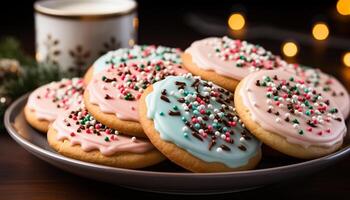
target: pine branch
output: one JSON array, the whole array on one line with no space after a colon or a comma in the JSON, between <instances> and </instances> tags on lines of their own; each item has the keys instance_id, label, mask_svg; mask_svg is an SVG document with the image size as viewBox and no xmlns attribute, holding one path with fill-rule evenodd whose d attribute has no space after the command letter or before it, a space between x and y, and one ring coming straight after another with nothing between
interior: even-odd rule
<instances>
[{"instance_id":1,"label":"pine branch","mask_svg":"<svg viewBox=\"0 0 350 200\"><path fill-rule=\"evenodd\" d=\"M33 57L29 56L23 52L19 43L16 39L9 37L4 39L0 40L0 59L3 58L13 59L17 60L20 64L21 70L18 76L8 76L4 82L0 86L0 97L6 97L8 101L14 100L24 94L33 90L41 85L48 83L52 81L59 80L67 74L62 74L57 66L51 66L43 64L38 64ZM4 114L7 107L9 103L4 104L0 102L0 119L2 122ZM4 128L1 121L0 123L0 131Z\"/></svg>"}]
</instances>

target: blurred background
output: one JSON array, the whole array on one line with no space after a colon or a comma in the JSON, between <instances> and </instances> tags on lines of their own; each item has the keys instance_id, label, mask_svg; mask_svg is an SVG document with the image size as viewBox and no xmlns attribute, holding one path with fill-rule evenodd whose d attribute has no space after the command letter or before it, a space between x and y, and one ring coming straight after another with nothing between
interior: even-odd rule
<instances>
[{"instance_id":1,"label":"blurred background","mask_svg":"<svg viewBox=\"0 0 350 200\"><path fill-rule=\"evenodd\" d=\"M185 49L194 40L210 36L220 36L225 35L250 41L250 42L260 44L274 53L281 55L289 62L298 62L309 66L318 67L327 72L337 76L344 83L350 83L350 0L314 1L280 1L276 2L268 1L253 1L247 0L233 1L219 0L207 1L163 1L139 0L138 5L139 43L152 44L160 44ZM34 31L33 0L7 1L8 6L0 10L0 37L10 35L18 38L27 52L33 55L35 50Z\"/></svg>"}]
</instances>

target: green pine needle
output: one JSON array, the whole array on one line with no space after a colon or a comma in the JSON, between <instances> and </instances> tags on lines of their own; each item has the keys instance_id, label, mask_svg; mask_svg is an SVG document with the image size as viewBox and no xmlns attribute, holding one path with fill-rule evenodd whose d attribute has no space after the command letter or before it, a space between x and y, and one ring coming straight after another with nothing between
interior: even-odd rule
<instances>
[{"instance_id":1,"label":"green pine needle","mask_svg":"<svg viewBox=\"0 0 350 200\"><path fill-rule=\"evenodd\" d=\"M23 51L19 42L14 37L8 37L0 40L0 59L4 58L13 59L17 60L21 66L21 71L19 75L11 77L6 77L6 79L0 86L0 97L5 97L9 100L14 100L26 93L36 88L41 85L48 83L52 81L59 80L67 74L61 73L57 66L51 66L43 64L38 64L34 58L28 55ZM9 104L0 104L0 130L3 130L3 118L5 111Z\"/></svg>"}]
</instances>

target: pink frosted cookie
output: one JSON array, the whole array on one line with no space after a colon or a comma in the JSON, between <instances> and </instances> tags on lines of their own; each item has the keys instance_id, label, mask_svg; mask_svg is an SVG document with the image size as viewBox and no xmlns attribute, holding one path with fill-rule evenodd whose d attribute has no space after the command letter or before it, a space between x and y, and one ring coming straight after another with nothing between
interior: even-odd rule
<instances>
[{"instance_id":1,"label":"pink frosted cookie","mask_svg":"<svg viewBox=\"0 0 350 200\"><path fill-rule=\"evenodd\" d=\"M344 117L347 118L350 112L350 98L348 93L345 87L334 77L321 71L320 69L307 67L305 66L295 64L291 64L287 66L288 71L292 72L304 79L306 83L322 91L327 97L331 99L336 103Z\"/></svg>"},{"instance_id":2,"label":"pink frosted cookie","mask_svg":"<svg viewBox=\"0 0 350 200\"><path fill-rule=\"evenodd\" d=\"M265 70L251 74L243 79L239 84L235 92L235 101L236 109L241 119L251 133L267 145L285 154L299 158L309 159L323 156L331 153L339 149L342 144L346 132L346 128L343 117L335 103L321 92L312 86L308 85L302 78L287 72L280 70Z\"/></svg>"},{"instance_id":3,"label":"pink frosted cookie","mask_svg":"<svg viewBox=\"0 0 350 200\"><path fill-rule=\"evenodd\" d=\"M85 108L74 108L60 114L50 127L47 135L50 146L63 155L80 160L100 164L130 169L141 168L153 165L160 162L164 159L163 155L155 149L151 143L147 140L129 136L122 135L116 130L107 127L97 121L89 114Z\"/></svg>"},{"instance_id":4,"label":"pink frosted cookie","mask_svg":"<svg viewBox=\"0 0 350 200\"><path fill-rule=\"evenodd\" d=\"M87 84L91 80L94 75L98 73L104 69L109 67L110 63L114 63L114 65L118 65L125 62L129 60L140 61L148 61L152 60L169 61L173 63L180 64L182 63L180 55L182 54L181 49L162 46L150 45L135 45L130 48L121 48L107 53L98 58L89 69L84 76L84 80Z\"/></svg>"},{"instance_id":5,"label":"pink frosted cookie","mask_svg":"<svg viewBox=\"0 0 350 200\"><path fill-rule=\"evenodd\" d=\"M112 62L109 67L96 74L90 82L84 95L84 101L87 108L92 115L103 124L121 131L128 135L146 137L139 122L138 107L138 100L146 87L170 75L180 75L188 72L180 66L182 65L172 63L168 61L150 60L152 61L135 61L131 60L121 64L114 65Z\"/></svg>"},{"instance_id":6,"label":"pink frosted cookie","mask_svg":"<svg viewBox=\"0 0 350 200\"><path fill-rule=\"evenodd\" d=\"M80 106L83 100L82 96L84 89L83 80L80 78L74 78L72 79L63 79L58 82L52 82L48 84L42 86L33 91L30 95L27 103L24 110L25 116L29 124L38 130L46 133L48 129L49 124L56 119L58 114L73 107Z\"/></svg>"},{"instance_id":7,"label":"pink frosted cookie","mask_svg":"<svg viewBox=\"0 0 350 200\"><path fill-rule=\"evenodd\" d=\"M278 68L287 64L279 57L274 55L260 46L251 44L245 41L238 40L234 40L225 36L221 38L212 37L193 42L189 48L188 47L182 57L184 66L192 73L200 76L204 79L209 80L233 92L236 86L244 77L253 72L263 69L267 69L269 70Z\"/></svg>"}]
</instances>

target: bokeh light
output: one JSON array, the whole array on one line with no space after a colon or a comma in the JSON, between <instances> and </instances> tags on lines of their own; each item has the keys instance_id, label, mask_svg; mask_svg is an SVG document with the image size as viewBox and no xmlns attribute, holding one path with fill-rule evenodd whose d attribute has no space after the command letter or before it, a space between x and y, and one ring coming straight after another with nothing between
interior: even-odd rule
<instances>
[{"instance_id":1,"label":"bokeh light","mask_svg":"<svg viewBox=\"0 0 350 200\"><path fill-rule=\"evenodd\" d=\"M292 42L287 42L283 44L282 49L284 55L288 57L294 57L298 52L298 47L296 43Z\"/></svg>"},{"instance_id":2,"label":"bokeh light","mask_svg":"<svg viewBox=\"0 0 350 200\"><path fill-rule=\"evenodd\" d=\"M138 17L134 17L133 20L133 25L134 29L138 29L139 25L139 21Z\"/></svg>"},{"instance_id":3,"label":"bokeh light","mask_svg":"<svg viewBox=\"0 0 350 200\"><path fill-rule=\"evenodd\" d=\"M133 39L129 39L128 43L130 47L134 46L135 42Z\"/></svg>"},{"instance_id":4,"label":"bokeh light","mask_svg":"<svg viewBox=\"0 0 350 200\"><path fill-rule=\"evenodd\" d=\"M344 15L350 15L350 0L338 0L336 7L339 14Z\"/></svg>"},{"instance_id":5,"label":"bokeh light","mask_svg":"<svg viewBox=\"0 0 350 200\"><path fill-rule=\"evenodd\" d=\"M348 52L344 54L343 58L343 62L345 66L350 67L350 52Z\"/></svg>"},{"instance_id":6,"label":"bokeh light","mask_svg":"<svg viewBox=\"0 0 350 200\"><path fill-rule=\"evenodd\" d=\"M324 23L320 22L321 23L317 23L313 26L312 33L313 37L317 40L323 40L327 39L327 38L329 35L329 30L328 26Z\"/></svg>"},{"instance_id":7,"label":"bokeh light","mask_svg":"<svg viewBox=\"0 0 350 200\"><path fill-rule=\"evenodd\" d=\"M235 13L231 15L228 20L228 25L230 29L234 30L238 31L236 30L241 30L245 25L245 19L243 15L239 13Z\"/></svg>"},{"instance_id":8,"label":"bokeh light","mask_svg":"<svg viewBox=\"0 0 350 200\"><path fill-rule=\"evenodd\" d=\"M0 103L5 104L6 102L6 98L5 97L1 97L0 99Z\"/></svg>"}]
</instances>

